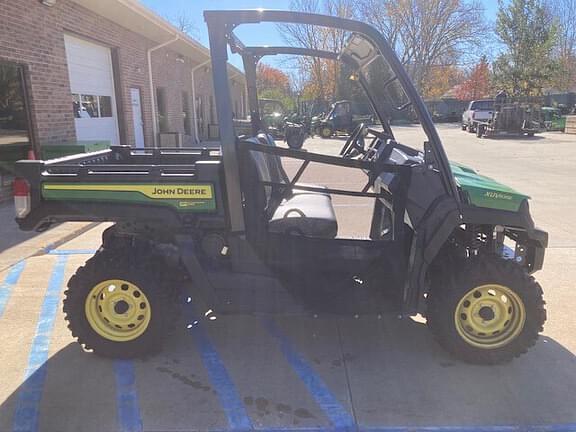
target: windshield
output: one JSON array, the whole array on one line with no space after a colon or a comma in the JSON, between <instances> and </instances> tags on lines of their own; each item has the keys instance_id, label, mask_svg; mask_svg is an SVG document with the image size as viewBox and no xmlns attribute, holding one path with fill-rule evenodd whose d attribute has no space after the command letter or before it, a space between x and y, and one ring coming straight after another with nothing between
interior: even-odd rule
<instances>
[{"instance_id":1,"label":"windshield","mask_svg":"<svg viewBox=\"0 0 576 432\"><path fill-rule=\"evenodd\" d=\"M272 100L264 100L260 99L260 106L261 112L263 115L284 114L285 110L281 102Z\"/></svg>"},{"instance_id":2,"label":"windshield","mask_svg":"<svg viewBox=\"0 0 576 432\"><path fill-rule=\"evenodd\" d=\"M494 107L494 102L492 101L476 101L471 103L470 109L473 110L486 110L484 111L492 110Z\"/></svg>"}]
</instances>

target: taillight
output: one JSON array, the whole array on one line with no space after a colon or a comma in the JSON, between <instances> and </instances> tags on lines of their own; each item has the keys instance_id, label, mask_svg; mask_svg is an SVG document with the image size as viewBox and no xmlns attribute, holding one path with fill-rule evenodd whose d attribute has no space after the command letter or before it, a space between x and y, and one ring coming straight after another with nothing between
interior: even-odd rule
<instances>
[{"instance_id":1,"label":"taillight","mask_svg":"<svg viewBox=\"0 0 576 432\"><path fill-rule=\"evenodd\" d=\"M28 215L31 209L31 205L30 188L29 183L24 179L20 178L16 178L13 183L13 191L16 216L16 218L23 218Z\"/></svg>"}]
</instances>

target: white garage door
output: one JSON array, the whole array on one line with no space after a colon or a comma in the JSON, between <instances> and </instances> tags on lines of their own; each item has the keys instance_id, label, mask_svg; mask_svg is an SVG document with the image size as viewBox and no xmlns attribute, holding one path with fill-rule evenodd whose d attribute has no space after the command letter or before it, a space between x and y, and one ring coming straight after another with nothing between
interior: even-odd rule
<instances>
[{"instance_id":1,"label":"white garage door","mask_svg":"<svg viewBox=\"0 0 576 432\"><path fill-rule=\"evenodd\" d=\"M110 49L69 35L65 35L65 45L75 119L76 134L78 140L106 140L113 144L119 144L118 126L115 97L111 55Z\"/></svg>"}]
</instances>

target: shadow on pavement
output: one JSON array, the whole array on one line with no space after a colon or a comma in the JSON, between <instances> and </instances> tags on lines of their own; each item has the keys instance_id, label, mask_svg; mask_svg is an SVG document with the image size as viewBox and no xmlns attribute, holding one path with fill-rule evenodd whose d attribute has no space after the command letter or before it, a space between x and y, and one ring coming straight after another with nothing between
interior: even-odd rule
<instances>
[{"instance_id":1,"label":"shadow on pavement","mask_svg":"<svg viewBox=\"0 0 576 432\"><path fill-rule=\"evenodd\" d=\"M481 138L484 140L493 141L504 141L515 140L516 143L521 143L528 142L526 143L537 141L546 140L547 137L540 135L528 136L524 135L510 134L502 134L498 135Z\"/></svg>"},{"instance_id":2,"label":"shadow on pavement","mask_svg":"<svg viewBox=\"0 0 576 432\"><path fill-rule=\"evenodd\" d=\"M12 200L0 203L0 252L5 250L22 242L34 237L40 233L34 232L25 232L20 230L15 220L15 214Z\"/></svg>"},{"instance_id":3,"label":"shadow on pavement","mask_svg":"<svg viewBox=\"0 0 576 432\"><path fill-rule=\"evenodd\" d=\"M322 377L328 367L346 377L349 387L343 394L334 394L339 401L352 400L355 417L361 428L425 426L531 425L576 423L575 397L576 379L575 356L551 338L543 338L531 352L508 365L492 367L471 366L451 359L434 343L424 325L408 320L366 318L358 320L326 318L312 321L308 332L314 332L314 322L326 320L340 327L342 362L314 360L307 344L297 339L289 321L283 320L281 325L299 354ZM45 365L46 378L43 388L38 388L38 377L33 375L0 404L0 431L12 430L14 413L21 390L40 392L41 398L38 413L39 429L65 431L117 430L118 404L123 403L117 392L113 361L82 352L77 344L71 343L53 355ZM172 430L195 430L206 425L205 420L195 422L197 417L206 418L207 412L201 401L213 396L215 392L189 385L180 385L170 377L165 378L168 391L158 392L159 364L168 357L192 374L205 375L200 366L192 361L186 352L193 343L190 337L183 334L169 342L163 354L144 361L136 361L136 388L149 390L137 395L145 429ZM238 353L233 365L223 364L229 370L240 370L256 353L247 351ZM267 366L278 376L285 376L289 363L271 363ZM189 399L187 413L178 414L165 409L172 405L177 406ZM225 317L228 326L248 318ZM214 417L218 416L218 407L207 413ZM216 388L215 384L207 381L204 386ZM304 407L316 412L319 407ZM232 381L239 378L231 373ZM287 430L294 427L288 422ZM248 340L254 335L246 334Z\"/></svg>"},{"instance_id":4,"label":"shadow on pavement","mask_svg":"<svg viewBox=\"0 0 576 432\"><path fill-rule=\"evenodd\" d=\"M525 426L570 424L570 428L557 430L576 430L575 389L576 383L576 356L552 338L541 336L534 347L527 353L507 364L495 366L482 366L466 364L452 357L438 345L424 323L406 319L400 320L389 317L384 319L379 334L369 330L370 325L358 320L347 320L341 327L344 357L353 359L347 364L355 410L359 423L363 426L378 427L385 426L481 426L494 426L517 425Z\"/></svg>"}]
</instances>

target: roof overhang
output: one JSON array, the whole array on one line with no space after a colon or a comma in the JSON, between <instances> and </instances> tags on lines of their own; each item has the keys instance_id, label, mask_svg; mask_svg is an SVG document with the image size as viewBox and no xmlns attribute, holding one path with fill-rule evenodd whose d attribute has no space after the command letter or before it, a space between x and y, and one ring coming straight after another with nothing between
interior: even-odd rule
<instances>
[{"instance_id":1,"label":"roof overhang","mask_svg":"<svg viewBox=\"0 0 576 432\"><path fill-rule=\"evenodd\" d=\"M168 45L169 49L190 59L194 62L200 64L210 59L210 50L203 45L186 34L180 31L166 20L135 0L71 0L75 3L125 28L144 37L157 45L173 40L177 36L177 40ZM232 78L243 78L243 72L229 64Z\"/></svg>"}]
</instances>

